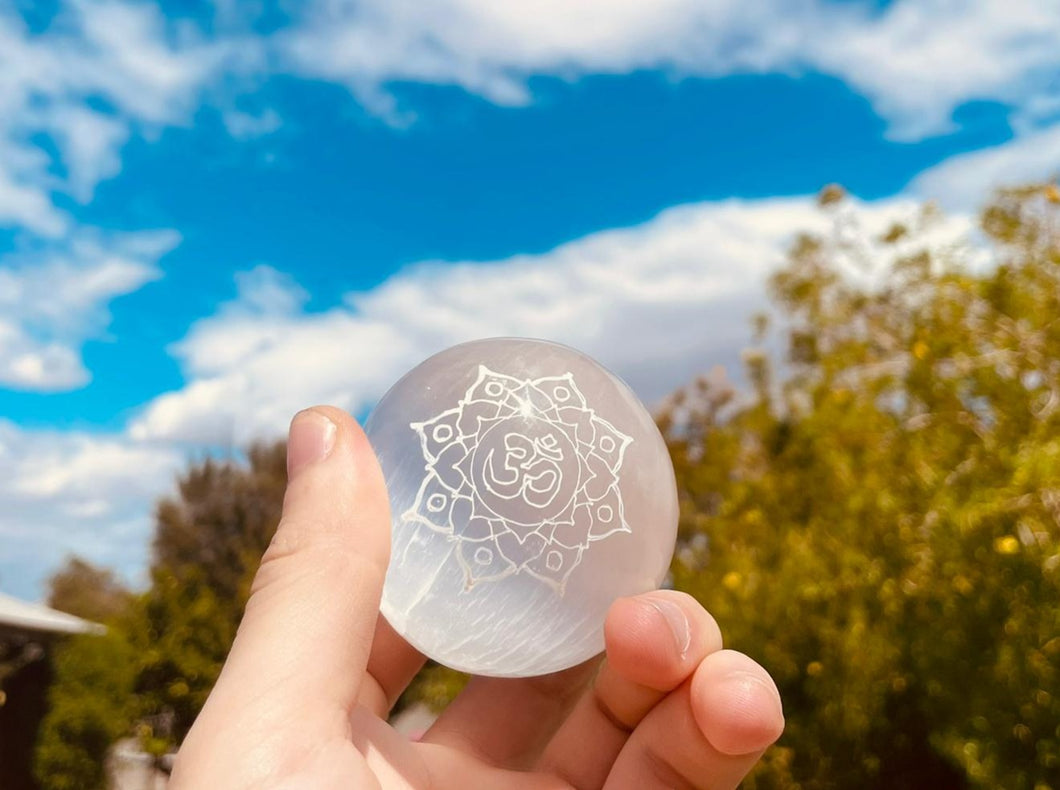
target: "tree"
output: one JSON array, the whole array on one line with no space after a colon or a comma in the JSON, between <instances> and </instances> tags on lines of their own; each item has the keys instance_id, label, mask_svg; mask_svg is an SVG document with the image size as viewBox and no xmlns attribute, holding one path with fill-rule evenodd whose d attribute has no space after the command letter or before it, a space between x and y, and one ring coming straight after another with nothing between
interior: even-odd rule
<instances>
[{"instance_id":1,"label":"tree","mask_svg":"<svg viewBox=\"0 0 1060 790\"><path fill-rule=\"evenodd\" d=\"M233 640L257 565L278 523L285 484L285 445L252 446L243 462L208 459L192 465L178 481L178 497L161 500L157 509L150 588L135 596L121 588L111 572L74 557L52 578L50 602L56 607L107 624L107 635L76 637L54 650L55 680L49 695L50 706L35 755L36 773L44 788L59 790L86 790L103 787L105 757L114 740L136 733L144 749L159 759L181 742L215 682Z\"/></svg>"},{"instance_id":2,"label":"tree","mask_svg":"<svg viewBox=\"0 0 1060 790\"><path fill-rule=\"evenodd\" d=\"M279 521L286 482L286 446L282 443L254 446L246 453L246 462L206 460L192 465L178 481L178 497L163 499L157 509L150 588L137 602L130 638L140 654L136 682L141 741L149 752L159 757L179 745L216 681L241 619L254 573Z\"/></svg>"},{"instance_id":3,"label":"tree","mask_svg":"<svg viewBox=\"0 0 1060 790\"><path fill-rule=\"evenodd\" d=\"M67 559L66 564L49 578L47 602L53 608L96 622L107 621L127 610L133 595L116 577L113 571L99 567L79 557L72 556Z\"/></svg>"},{"instance_id":4,"label":"tree","mask_svg":"<svg viewBox=\"0 0 1060 790\"><path fill-rule=\"evenodd\" d=\"M676 585L693 593L715 613L731 645L758 658L774 673L785 699L788 733L749 782L751 787L1004 787L1020 790L1053 788L1060 769L1060 420L1060 196L1049 185L1005 192L983 213L982 228L993 259L987 273L975 273L970 250L932 246L937 213L928 206L911 224L893 226L880 238L869 237L836 189L821 195L837 222L833 236L801 238L770 285L787 333L787 372L778 386L764 352L746 357L755 397L744 402L716 377L701 380L675 398L661 418L674 461L682 503L681 537L673 571Z\"/></svg>"},{"instance_id":5,"label":"tree","mask_svg":"<svg viewBox=\"0 0 1060 790\"><path fill-rule=\"evenodd\" d=\"M112 743L129 733L135 712L134 684L136 655L122 628L112 628L104 635L80 635L55 648L53 657L54 679L48 694L49 710L43 721L34 756L34 772L43 790L101 790L105 785L105 760Z\"/></svg>"},{"instance_id":6,"label":"tree","mask_svg":"<svg viewBox=\"0 0 1060 790\"><path fill-rule=\"evenodd\" d=\"M286 482L285 443L255 445L247 452L246 463L222 462L209 458L192 466L178 481L178 497L162 499L156 510L156 528L153 544L153 570L181 577L188 573L201 577L221 602L229 606L233 619L238 620L247 596L250 581L278 523Z\"/></svg>"},{"instance_id":7,"label":"tree","mask_svg":"<svg viewBox=\"0 0 1060 790\"><path fill-rule=\"evenodd\" d=\"M98 567L78 557L71 557L49 580L48 604L54 608L109 626L106 634L75 636L55 644L51 650L53 680L48 693L48 712L43 720L34 755L34 773L45 790L94 790L105 786L105 758L112 743L130 730L134 701L135 654L128 640L122 619L128 615L134 597L117 579L112 571Z\"/></svg>"}]
</instances>

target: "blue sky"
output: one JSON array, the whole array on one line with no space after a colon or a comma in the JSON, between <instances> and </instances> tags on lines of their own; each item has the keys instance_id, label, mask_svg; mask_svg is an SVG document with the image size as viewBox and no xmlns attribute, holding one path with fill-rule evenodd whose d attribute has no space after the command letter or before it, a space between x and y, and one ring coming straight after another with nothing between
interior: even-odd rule
<instances>
[{"instance_id":1,"label":"blue sky","mask_svg":"<svg viewBox=\"0 0 1060 790\"><path fill-rule=\"evenodd\" d=\"M188 458L281 434L293 410L325 400L362 414L406 368L450 343L496 333L545 336L584 348L617 370L651 403L715 363L736 368L750 313L763 305L763 281L796 231L818 227L811 196L829 181L847 185L866 218L892 216L924 198L938 199L962 229L991 188L1060 171L1060 15L1039 2L893 3L566 0L506 7L480 0L280 3L0 2L0 589L33 599L67 552L78 552L141 579L151 527L151 505Z\"/></svg>"}]
</instances>

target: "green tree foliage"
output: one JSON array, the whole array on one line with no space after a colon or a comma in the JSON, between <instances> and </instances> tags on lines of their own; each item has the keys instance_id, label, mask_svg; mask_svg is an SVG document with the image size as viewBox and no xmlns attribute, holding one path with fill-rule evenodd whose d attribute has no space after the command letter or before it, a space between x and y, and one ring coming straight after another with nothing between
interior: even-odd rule
<instances>
[{"instance_id":1,"label":"green tree foliage","mask_svg":"<svg viewBox=\"0 0 1060 790\"><path fill-rule=\"evenodd\" d=\"M208 460L193 465L178 481L178 497L163 500L158 507L153 549L152 586L138 602L131 638L141 652L136 685L140 703L141 737L150 752L160 755L180 744L219 674L241 617L254 573L278 523L287 478L284 443L251 447L245 463Z\"/></svg>"},{"instance_id":2,"label":"green tree foliage","mask_svg":"<svg viewBox=\"0 0 1060 790\"><path fill-rule=\"evenodd\" d=\"M218 676L233 640L238 623L238 615L233 616L232 603L221 599L211 587L205 575L188 569L179 576L165 570L155 570L151 590L137 600L128 637L136 649L135 681L137 734L144 750L158 759L178 746L196 717Z\"/></svg>"},{"instance_id":3,"label":"green tree foliage","mask_svg":"<svg viewBox=\"0 0 1060 790\"><path fill-rule=\"evenodd\" d=\"M107 634L75 636L52 646L53 681L48 694L49 710L42 724L34 756L34 770L44 790L93 790L104 787L104 759L111 744L129 731L135 701L133 691L136 655L127 637L128 624L122 620L128 613L133 597L112 572L73 556L49 580L48 605L108 626Z\"/></svg>"},{"instance_id":4,"label":"green tree foliage","mask_svg":"<svg viewBox=\"0 0 1060 790\"><path fill-rule=\"evenodd\" d=\"M1022 790L1060 788L1060 386L1060 195L1048 185L1003 193L983 215L984 241L994 259L977 273L970 249L933 247L934 210L873 239L857 224L838 190L822 192L822 208L837 217L833 235L802 238L770 285L788 338L784 381L776 386L765 353L747 354L748 373L756 395L743 401L717 377L702 379L676 398L661 419L674 459L682 502L681 538L673 569L675 585L696 595L717 616L730 645L754 655L775 674L785 701L788 732L748 783L752 787L832 788L1001 787Z\"/></svg>"},{"instance_id":5,"label":"green tree foliage","mask_svg":"<svg viewBox=\"0 0 1060 790\"><path fill-rule=\"evenodd\" d=\"M50 602L57 607L107 624L107 635L77 637L55 648L55 680L49 695L50 708L35 754L36 773L45 790L77 790L102 787L105 755L112 742L134 733L148 752L158 758L174 748L185 735L216 680L235 634L254 572L278 522L286 479L284 444L252 447L245 462L207 460L193 464L179 480L177 496L158 503L150 588L135 596L122 589L111 574L75 557L52 579Z\"/></svg>"},{"instance_id":6,"label":"green tree foliage","mask_svg":"<svg viewBox=\"0 0 1060 790\"><path fill-rule=\"evenodd\" d=\"M34 771L43 790L101 790L105 785L104 768L107 751L114 742L128 733L134 713L134 670L136 652L121 628L112 628L104 636L86 635L73 637L56 650L54 657L54 681L49 690L49 711L43 722L34 755Z\"/></svg>"},{"instance_id":7,"label":"green tree foliage","mask_svg":"<svg viewBox=\"0 0 1060 790\"><path fill-rule=\"evenodd\" d=\"M153 544L153 570L172 574L182 580L187 573L200 578L237 621L245 603L250 581L278 523L286 481L285 444L257 445L248 450L246 464L208 459L191 467L178 481L178 496L161 500L156 511L156 529Z\"/></svg>"}]
</instances>

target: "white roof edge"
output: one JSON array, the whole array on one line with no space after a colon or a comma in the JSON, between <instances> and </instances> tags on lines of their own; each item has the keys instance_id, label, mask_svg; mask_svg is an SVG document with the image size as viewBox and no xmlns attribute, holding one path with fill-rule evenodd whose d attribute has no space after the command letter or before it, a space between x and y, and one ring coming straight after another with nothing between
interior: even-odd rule
<instances>
[{"instance_id":1,"label":"white roof edge","mask_svg":"<svg viewBox=\"0 0 1060 790\"><path fill-rule=\"evenodd\" d=\"M104 626L67 613L56 610L41 604L28 602L0 593L0 627L5 626L28 630L53 633L74 634L90 633L101 634L106 630Z\"/></svg>"}]
</instances>

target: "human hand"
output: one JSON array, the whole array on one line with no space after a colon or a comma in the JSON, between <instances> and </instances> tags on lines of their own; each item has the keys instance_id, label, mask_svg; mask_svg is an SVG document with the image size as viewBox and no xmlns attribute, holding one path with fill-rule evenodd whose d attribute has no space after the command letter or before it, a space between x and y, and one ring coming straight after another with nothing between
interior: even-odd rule
<instances>
[{"instance_id":1,"label":"human hand","mask_svg":"<svg viewBox=\"0 0 1060 790\"><path fill-rule=\"evenodd\" d=\"M769 675L747 656L721 648L721 634L713 618L688 595L662 590L614 602L605 625L606 657L545 677L517 679L474 678L419 742L408 741L385 723L389 709L425 661L377 613L389 552L389 506L381 472L362 429L340 409L319 406L294 417L288 445L289 481L281 523L258 571L240 628L219 680L176 758L170 790L322 790L357 788L455 790L527 790L695 788L705 790L733 789L784 728L780 697Z\"/></svg>"}]
</instances>

